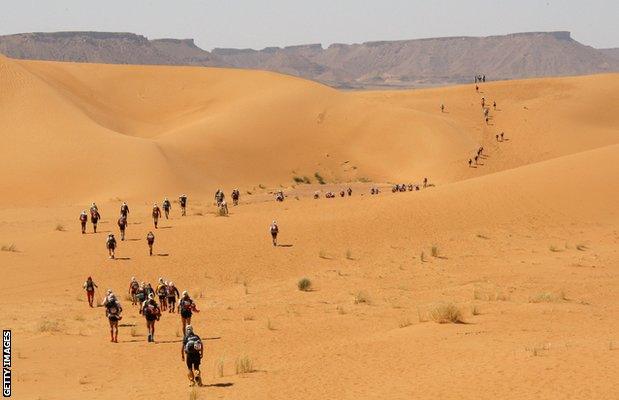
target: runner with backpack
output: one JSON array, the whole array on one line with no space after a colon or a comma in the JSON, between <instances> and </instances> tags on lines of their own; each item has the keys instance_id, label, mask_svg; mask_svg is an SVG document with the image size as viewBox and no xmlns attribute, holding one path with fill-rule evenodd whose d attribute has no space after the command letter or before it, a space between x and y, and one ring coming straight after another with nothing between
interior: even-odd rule
<instances>
[{"instance_id":1,"label":"runner with backpack","mask_svg":"<svg viewBox=\"0 0 619 400\"><path fill-rule=\"evenodd\" d=\"M124 241L125 239L125 233L127 225L127 220L126 216L122 215L119 217L118 224L119 228L121 237L121 241Z\"/></svg>"},{"instance_id":2,"label":"runner with backpack","mask_svg":"<svg viewBox=\"0 0 619 400\"><path fill-rule=\"evenodd\" d=\"M95 289L97 286L90 276L89 276L83 285L83 288L86 292L89 305L92 309L94 299Z\"/></svg>"},{"instance_id":3,"label":"runner with backpack","mask_svg":"<svg viewBox=\"0 0 619 400\"><path fill-rule=\"evenodd\" d=\"M93 226L93 230L95 234L97 229L97 224L99 220L101 217L95 203L93 203L90 209L91 222Z\"/></svg>"},{"instance_id":4,"label":"runner with backpack","mask_svg":"<svg viewBox=\"0 0 619 400\"><path fill-rule=\"evenodd\" d=\"M182 360L185 361L188 368L188 377L190 381L190 386L194 386L196 383L199 387L203 385L201 378L200 365L203 354L203 347L202 342L199 336L195 334L191 325L187 325L184 331L184 336L181 350Z\"/></svg>"},{"instance_id":5,"label":"runner with backpack","mask_svg":"<svg viewBox=\"0 0 619 400\"><path fill-rule=\"evenodd\" d=\"M140 285L135 277L132 277L130 282L129 289L129 294L131 297L132 301L132 305L137 305L137 294L140 288Z\"/></svg>"},{"instance_id":6,"label":"runner with backpack","mask_svg":"<svg viewBox=\"0 0 619 400\"><path fill-rule=\"evenodd\" d=\"M147 243L149 247L149 255L152 256L153 254L153 247L155 239L155 237L152 231L150 231L147 235L146 240L147 238Z\"/></svg>"},{"instance_id":7,"label":"runner with backpack","mask_svg":"<svg viewBox=\"0 0 619 400\"><path fill-rule=\"evenodd\" d=\"M273 220L271 225L269 229L272 237L273 246L277 246L277 236L279 232L279 228L275 220Z\"/></svg>"},{"instance_id":8,"label":"runner with backpack","mask_svg":"<svg viewBox=\"0 0 619 400\"><path fill-rule=\"evenodd\" d=\"M186 216L186 215L187 195L183 194L184 195L179 196L179 202L181 210L181 214L182 216Z\"/></svg>"},{"instance_id":9,"label":"runner with backpack","mask_svg":"<svg viewBox=\"0 0 619 400\"><path fill-rule=\"evenodd\" d=\"M155 322L160 319L161 311L157 303L154 298L154 294L150 293L147 300L143 302L140 313L145 316L148 333L148 342L154 342L155 328Z\"/></svg>"},{"instance_id":10,"label":"runner with backpack","mask_svg":"<svg viewBox=\"0 0 619 400\"><path fill-rule=\"evenodd\" d=\"M238 206L239 203L240 193L239 189L233 189L231 195L233 202L233 206Z\"/></svg>"},{"instance_id":11,"label":"runner with backpack","mask_svg":"<svg viewBox=\"0 0 619 400\"><path fill-rule=\"evenodd\" d=\"M106 247L108 250L110 260L115 258L115 250L117 243L112 233L110 233L106 241Z\"/></svg>"},{"instance_id":12,"label":"runner with backpack","mask_svg":"<svg viewBox=\"0 0 619 400\"><path fill-rule=\"evenodd\" d=\"M176 298L180 296L178 289L176 288L174 283L173 282L169 282L167 286L167 298L169 313L175 313L176 305Z\"/></svg>"},{"instance_id":13,"label":"runner with backpack","mask_svg":"<svg viewBox=\"0 0 619 400\"><path fill-rule=\"evenodd\" d=\"M183 330L184 331L187 325L190 325L193 312L199 312L194 301L190 297L187 291L183 291L183 292L178 304L178 309L181 315Z\"/></svg>"},{"instance_id":14,"label":"runner with backpack","mask_svg":"<svg viewBox=\"0 0 619 400\"><path fill-rule=\"evenodd\" d=\"M128 218L129 210L128 205L125 203L127 202L123 202L120 208L120 215L126 219Z\"/></svg>"},{"instance_id":15,"label":"runner with backpack","mask_svg":"<svg viewBox=\"0 0 619 400\"><path fill-rule=\"evenodd\" d=\"M169 213L171 209L171 203L166 196L163 201L162 206L166 220L169 218Z\"/></svg>"},{"instance_id":16,"label":"runner with backpack","mask_svg":"<svg viewBox=\"0 0 619 400\"><path fill-rule=\"evenodd\" d=\"M165 283L163 278L161 276L158 281L158 284L156 288L156 292L159 299L159 303L162 311L166 311L167 309L167 283Z\"/></svg>"},{"instance_id":17,"label":"runner with backpack","mask_svg":"<svg viewBox=\"0 0 619 400\"><path fill-rule=\"evenodd\" d=\"M141 282L141 283L138 288L135 295L136 301L141 306L148 296L147 289L145 282Z\"/></svg>"},{"instance_id":18,"label":"runner with backpack","mask_svg":"<svg viewBox=\"0 0 619 400\"><path fill-rule=\"evenodd\" d=\"M81 225L81 230L82 234L85 234L86 232L86 227L88 219L88 217L86 211L87 210L83 210L79 217L79 218Z\"/></svg>"},{"instance_id":19,"label":"runner with backpack","mask_svg":"<svg viewBox=\"0 0 619 400\"><path fill-rule=\"evenodd\" d=\"M161 214L161 210L158 206L157 203L154 203L152 211L152 215L155 229L158 229L158 219L160 218Z\"/></svg>"},{"instance_id":20,"label":"runner with backpack","mask_svg":"<svg viewBox=\"0 0 619 400\"><path fill-rule=\"evenodd\" d=\"M109 320L110 328L111 342L118 343L118 323L122 318L121 314L122 312L122 308L115 295L112 292L107 298L105 304L106 312L106 316Z\"/></svg>"}]
</instances>

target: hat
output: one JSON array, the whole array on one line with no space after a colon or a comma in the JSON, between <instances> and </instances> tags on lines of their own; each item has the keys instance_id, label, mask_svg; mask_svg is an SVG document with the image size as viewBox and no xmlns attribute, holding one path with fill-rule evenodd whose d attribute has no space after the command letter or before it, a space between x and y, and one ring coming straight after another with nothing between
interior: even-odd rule
<instances>
[{"instance_id":1,"label":"hat","mask_svg":"<svg viewBox=\"0 0 619 400\"><path fill-rule=\"evenodd\" d=\"M193 329L192 325L187 325L185 329L187 334L192 333L193 333Z\"/></svg>"}]
</instances>

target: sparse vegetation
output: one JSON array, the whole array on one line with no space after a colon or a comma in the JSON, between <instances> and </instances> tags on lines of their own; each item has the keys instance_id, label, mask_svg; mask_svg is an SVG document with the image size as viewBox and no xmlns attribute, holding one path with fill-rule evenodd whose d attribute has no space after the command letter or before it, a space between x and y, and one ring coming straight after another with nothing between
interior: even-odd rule
<instances>
[{"instance_id":1,"label":"sparse vegetation","mask_svg":"<svg viewBox=\"0 0 619 400\"><path fill-rule=\"evenodd\" d=\"M58 321L47 320L43 320L38 324L37 329L40 333L47 332L53 333L55 332L59 332L62 330Z\"/></svg>"},{"instance_id":2,"label":"sparse vegetation","mask_svg":"<svg viewBox=\"0 0 619 400\"><path fill-rule=\"evenodd\" d=\"M339 305L336 308L337 312L341 315L345 315L347 313L343 306Z\"/></svg>"},{"instance_id":3,"label":"sparse vegetation","mask_svg":"<svg viewBox=\"0 0 619 400\"><path fill-rule=\"evenodd\" d=\"M551 292L546 292L540 293L530 298L528 302L532 303L555 302L566 301L568 300L564 292L562 291L557 293Z\"/></svg>"},{"instance_id":4,"label":"sparse vegetation","mask_svg":"<svg viewBox=\"0 0 619 400\"><path fill-rule=\"evenodd\" d=\"M310 178L306 176L294 176L293 179L294 182L300 184L310 184L311 182Z\"/></svg>"},{"instance_id":5,"label":"sparse vegetation","mask_svg":"<svg viewBox=\"0 0 619 400\"><path fill-rule=\"evenodd\" d=\"M588 247L586 245L582 244L578 244L576 247L576 249L580 251L584 251L588 250Z\"/></svg>"},{"instance_id":6,"label":"sparse vegetation","mask_svg":"<svg viewBox=\"0 0 619 400\"><path fill-rule=\"evenodd\" d=\"M0 248L1 251L10 252L17 252L17 249L15 245L13 244L9 244L7 245L2 245Z\"/></svg>"},{"instance_id":7,"label":"sparse vegetation","mask_svg":"<svg viewBox=\"0 0 619 400\"><path fill-rule=\"evenodd\" d=\"M439 255L439 250L437 246L435 245L434 244L431 248L431 253L432 257L438 257Z\"/></svg>"},{"instance_id":8,"label":"sparse vegetation","mask_svg":"<svg viewBox=\"0 0 619 400\"><path fill-rule=\"evenodd\" d=\"M303 278L299 280L297 284L299 290L302 291L310 291L312 287L312 282L307 278Z\"/></svg>"},{"instance_id":9,"label":"sparse vegetation","mask_svg":"<svg viewBox=\"0 0 619 400\"><path fill-rule=\"evenodd\" d=\"M275 328L270 319L267 319L267 329L272 331L276 329Z\"/></svg>"},{"instance_id":10,"label":"sparse vegetation","mask_svg":"<svg viewBox=\"0 0 619 400\"><path fill-rule=\"evenodd\" d=\"M55 230L58 231L62 232L66 231L65 226L59 223L55 226Z\"/></svg>"},{"instance_id":11,"label":"sparse vegetation","mask_svg":"<svg viewBox=\"0 0 619 400\"><path fill-rule=\"evenodd\" d=\"M482 313L477 305L472 305L471 308L471 314L475 316L479 315Z\"/></svg>"},{"instance_id":12,"label":"sparse vegetation","mask_svg":"<svg viewBox=\"0 0 619 400\"><path fill-rule=\"evenodd\" d=\"M462 313L458 307L451 303L447 304L442 304L437 306L431 310L430 315L433 320L438 323L444 324L445 323L464 323Z\"/></svg>"},{"instance_id":13,"label":"sparse vegetation","mask_svg":"<svg viewBox=\"0 0 619 400\"><path fill-rule=\"evenodd\" d=\"M474 291L474 300L491 301L509 301L509 295L498 289L488 289L476 288Z\"/></svg>"},{"instance_id":14,"label":"sparse vegetation","mask_svg":"<svg viewBox=\"0 0 619 400\"><path fill-rule=\"evenodd\" d=\"M370 304L370 300L368 295L367 293L363 291L358 291L354 296L354 303L357 304Z\"/></svg>"},{"instance_id":15,"label":"sparse vegetation","mask_svg":"<svg viewBox=\"0 0 619 400\"><path fill-rule=\"evenodd\" d=\"M220 358L216 361L215 366L215 376L218 378L222 378L224 375L224 358Z\"/></svg>"},{"instance_id":16,"label":"sparse vegetation","mask_svg":"<svg viewBox=\"0 0 619 400\"><path fill-rule=\"evenodd\" d=\"M332 258L325 252L327 251L321 250L320 249L319 256L320 258L324 259L328 259L328 260Z\"/></svg>"},{"instance_id":17,"label":"sparse vegetation","mask_svg":"<svg viewBox=\"0 0 619 400\"><path fill-rule=\"evenodd\" d=\"M350 249L347 250L345 255L346 259L350 260L354 260L352 253Z\"/></svg>"},{"instance_id":18,"label":"sparse vegetation","mask_svg":"<svg viewBox=\"0 0 619 400\"><path fill-rule=\"evenodd\" d=\"M78 314L74 316L74 320L76 321L83 322L85 319L82 315Z\"/></svg>"},{"instance_id":19,"label":"sparse vegetation","mask_svg":"<svg viewBox=\"0 0 619 400\"><path fill-rule=\"evenodd\" d=\"M256 318L252 315L246 315L243 317L243 321L254 321L255 319Z\"/></svg>"},{"instance_id":20,"label":"sparse vegetation","mask_svg":"<svg viewBox=\"0 0 619 400\"><path fill-rule=\"evenodd\" d=\"M192 214L195 216L203 216L203 212L201 211L197 211Z\"/></svg>"},{"instance_id":21,"label":"sparse vegetation","mask_svg":"<svg viewBox=\"0 0 619 400\"><path fill-rule=\"evenodd\" d=\"M86 376L83 376L78 379L78 383L81 385L85 385L89 383L89 382Z\"/></svg>"},{"instance_id":22,"label":"sparse vegetation","mask_svg":"<svg viewBox=\"0 0 619 400\"><path fill-rule=\"evenodd\" d=\"M406 319L401 320L398 327L403 328L413 325L412 324L409 319L405 318Z\"/></svg>"},{"instance_id":23,"label":"sparse vegetation","mask_svg":"<svg viewBox=\"0 0 619 400\"><path fill-rule=\"evenodd\" d=\"M423 262L421 263L426 262L425 253L424 251L421 251L420 256L420 261Z\"/></svg>"},{"instance_id":24,"label":"sparse vegetation","mask_svg":"<svg viewBox=\"0 0 619 400\"><path fill-rule=\"evenodd\" d=\"M541 356L543 351L549 351L551 346L549 342L545 344L541 345L536 345L529 347L525 347L525 350L530 352L534 356Z\"/></svg>"},{"instance_id":25,"label":"sparse vegetation","mask_svg":"<svg viewBox=\"0 0 619 400\"><path fill-rule=\"evenodd\" d=\"M360 177L358 180L359 182L364 183L369 183L372 181L369 178L365 177ZM356 169L356 167L353 167L353 169Z\"/></svg>"},{"instance_id":26,"label":"sparse vegetation","mask_svg":"<svg viewBox=\"0 0 619 400\"><path fill-rule=\"evenodd\" d=\"M489 237L482 234L477 234L477 237L481 239L490 239Z\"/></svg>"},{"instance_id":27,"label":"sparse vegetation","mask_svg":"<svg viewBox=\"0 0 619 400\"><path fill-rule=\"evenodd\" d=\"M325 179L321 176L319 172L315 172L314 175L314 176L319 184L323 185L327 183L326 182Z\"/></svg>"},{"instance_id":28,"label":"sparse vegetation","mask_svg":"<svg viewBox=\"0 0 619 400\"><path fill-rule=\"evenodd\" d=\"M266 186L262 184L259 184L258 186L259 188L264 190L265 188L266 190Z\"/></svg>"},{"instance_id":29,"label":"sparse vegetation","mask_svg":"<svg viewBox=\"0 0 619 400\"><path fill-rule=\"evenodd\" d=\"M549 248L551 252L559 252L563 251L563 250L554 245L551 245Z\"/></svg>"},{"instance_id":30,"label":"sparse vegetation","mask_svg":"<svg viewBox=\"0 0 619 400\"><path fill-rule=\"evenodd\" d=\"M253 362L250 358L246 356L242 356L242 357L237 358L235 362L235 366L236 374L242 374L255 372L255 368L254 367Z\"/></svg>"},{"instance_id":31,"label":"sparse vegetation","mask_svg":"<svg viewBox=\"0 0 619 400\"><path fill-rule=\"evenodd\" d=\"M427 313L427 312L422 311L420 307L417 307L418 319L420 323L426 322L430 321L429 320Z\"/></svg>"}]
</instances>

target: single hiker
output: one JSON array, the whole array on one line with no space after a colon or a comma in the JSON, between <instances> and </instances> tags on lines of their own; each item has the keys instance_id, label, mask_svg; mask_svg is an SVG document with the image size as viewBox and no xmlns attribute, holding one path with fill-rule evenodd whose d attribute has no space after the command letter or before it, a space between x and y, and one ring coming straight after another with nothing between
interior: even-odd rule
<instances>
[{"instance_id":1,"label":"single hiker","mask_svg":"<svg viewBox=\"0 0 619 400\"><path fill-rule=\"evenodd\" d=\"M352 189L350 187L347 189L347 193L349 197L350 196L352 195Z\"/></svg>"},{"instance_id":2,"label":"single hiker","mask_svg":"<svg viewBox=\"0 0 619 400\"><path fill-rule=\"evenodd\" d=\"M115 238L113 234L111 233L110 233L107 238L106 243L106 247L108 250L110 260L115 258L115 251L117 243Z\"/></svg>"},{"instance_id":3,"label":"single hiker","mask_svg":"<svg viewBox=\"0 0 619 400\"><path fill-rule=\"evenodd\" d=\"M165 197L162 203L162 206L165 217L167 220L169 217L169 213L171 209L171 203L167 197Z\"/></svg>"},{"instance_id":4,"label":"single hiker","mask_svg":"<svg viewBox=\"0 0 619 400\"><path fill-rule=\"evenodd\" d=\"M108 319L110 327L111 342L118 343L118 323L122 318L121 314L122 312L122 308L115 295L112 292L107 298L105 303L106 315Z\"/></svg>"},{"instance_id":5,"label":"single hiker","mask_svg":"<svg viewBox=\"0 0 619 400\"><path fill-rule=\"evenodd\" d=\"M441 104L441 108L440 106L441 110L441 113L445 113L444 112L445 107L444 104Z\"/></svg>"},{"instance_id":6,"label":"single hiker","mask_svg":"<svg viewBox=\"0 0 619 400\"><path fill-rule=\"evenodd\" d=\"M175 313L176 305L176 298L180 296L179 291L176 287L174 283L175 282L169 282L166 291L169 313Z\"/></svg>"},{"instance_id":7,"label":"single hiker","mask_svg":"<svg viewBox=\"0 0 619 400\"><path fill-rule=\"evenodd\" d=\"M425 176L423 182L423 186L425 189L428 185L428 178L426 177Z\"/></svg>"},{"instance_id":8,"label":"single hiker","mask_svg":"<svg viewBox=\"0 0 619 400\"><path fill-rule=\"evenodd\" d=\"M155 300L153 293L150 293L147 300L143 302L140 313L145 316L148 333L148 342L154 342L155 328L155 322L160 319L161 311L158 304Z\"/></svg>"},{"instance_id":9,"label":"single hiker","mask_svg":"<svg viewBox=\"0 0 619 400\"><path fill-rule=\"evenodd\" d=\"M469 159L468 162L469 167L473 166L472 165L472 159Z\"/></svg>"},{"instance_id":10,"label":"single hiker","mask_svg":"<svg viewBox=\"0 0 619 400\"><path fill-rule=\"evenodd\" d=\"M149 255L152 256L153 254L153 247L155 239L155 237L152 231L149 231L146 237L147 243L149 247Z\"/></svg>"},{"instance_id":11,"label":"single hiker","mask_svg":"<svg viewBox=\"0 0 619 400\"><path fill-rule=\"evenodd\" d=\"M161 210L158 206L156 202L155 204L154 202L152 210L152 215L155 229L158 229L158 221L161 215Z\"/></svg>"},{"instance_id":12,"label":"single hiker","mask_svg":"<svg viewBox=\"0 0 619 400\"><path fill-rule=\"evenodd\" d=\"M79 218L81 225L81 230L82 234L85 234L86 232L86 227L88 219L87 213L86 210L83 210L79 217Z\"/></svg>"},{"instance_id":13,"label":"single hiker","mask_svg":"<svg viewBox=\"0 0 619 400\"><path fill-rule=\"evenodd\" d=\"M120 228L121 241L124 241L125 239L125 233L127 225L127 220L125 216L123 215L122 214L119 218L118 222L119 230Z\"/></svg>"},{"instance_id":14,"label":"single hiker","mask_svg":"<svg viewBox=\"0 0 619 400\"><path fill-rule=\"evenodd\" d=\"M178 306L178 310L181 316L183 331L185 330L186 326L191 324L191 319L194 312L199 312L194 301L190 298L189 294L186 290L182 292L182 295L179 300Z\"/></svg>"},{"instance_id":15,"label":"single hiker","mask_svg":"<svg viewBox=\"0 0 619 400\"><path fill-rule=\"evenodd\" d=\"M95 292L95 288L97 288L97 286L94 281L93 281L91 276L88 276L88 277L84 284L83 283L83 288L86 292L89 305L92 309L93 305L94 298Z\"/></svg>"},{"instance_id":16,"label":"single hiker","mask_svg":"<svg viewBox=\"0 0 619 400\"><path fill-rule=\"evenodd\" d=\"M158 281L158 284L155 290L159 299L159 303L162 311L166 311L167 309L167 284L161 276Z\"/></svg>"},{"instance_id":17,"label":"single hiker","mask_svg":"<svg viewBox=\"0 0 619 400\"><path fill-rule=\"evenodd\" d=\"M120 215L126 219L128 218L129 210L129 208L126 202L123 202L120 208Z\"/></svg>"},{"instance_id":18,"label":"single hiker","mask_svg":"<svg viewBox=\"0 0 619 400\"><path fill-rule=\"evenodd\" d=\"M238 188L236 188L232 191L231 195L233 202L233 206L238 206L239 202L240 194L240 192Z\"/></svg>"},{"instance_id":19,"label":"single hiker","mask_svg":"<svg viewBox=\"0 0 619 400\"><path fill-rule=\"evenodd\" d=\"M269 228L272 238L273 246L277 246L277 237L279 232L279 228L275 220L273 220L272 223Z\"/></svg>"},{"instance_id":20,"label":"single hiker","mask_svg":"<svg viewBox=\"0 0 619 400\"><path fill-rule=\"evenodd\" d=\"M196 383L199 387L203 385L201 378L200 366L201 360L203 357L203 346L200 337L194 333L192 325L186 325L184 332L184 336L181 350L182 360L185 361L188 369L188 377L190 381L190 386L194 386Z\"/></svg>"},{"instance_id":21,"label":"single hiker","mask_svg":"<svg viewBox=\"0 0 619 400\"><path fill-rule=\"evenodd\" d=\"M137 305L138 301L138 299L137 295L140 288L140 285L135 277L132 277L129 285L129 289L128 291L132 301L132 305ZM141 301L145 300L144 299L143 297Z\"/></svg>"},{"instance_id":22,"label":"single hiker","mask_svg":"<svg viewBox=\"0 0 619 400\"><path fill-rule=\"evenodd\" d=\"M100 218L101 218L98 210L95 204L96 203L93 203L90 209L90 214L91 222L93 226L93 230L95 234L97 229L97 224Z\"/></svg>"},{"instance_id":23,"label":"single hiker","mask_svg":"<svg viewBox=\"0 0 619 400\"><path fill-rule=\"evenodd\" d=\"M179 196L179 203L181 210L181 214L182 216L186 216L187 197L187 195L183 194L184 195Z\"/></svg>"}]
</instances>

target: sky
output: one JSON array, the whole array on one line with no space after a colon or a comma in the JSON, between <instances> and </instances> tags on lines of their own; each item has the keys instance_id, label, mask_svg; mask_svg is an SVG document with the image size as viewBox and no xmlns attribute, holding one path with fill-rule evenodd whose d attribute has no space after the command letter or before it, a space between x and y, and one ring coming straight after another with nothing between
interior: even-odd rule
<instances>
[{"instance_id":1,"label":"sky","mask_svg":"<svg viewBox=\"0 0 619 400\"><path fill-rule=\"evenodd\" d=\"M451 36L485 36L519 32L567 30L572 32L572 37L584 44L599 48L619 47L619 0L386 0L97 0L0 0L0 34L83 30L139 33L150 38L194 38L197 45L207 50L217 47L261 49L265 47L315 43L326 45L333 43L359 43L364 41L410 39Z\"/></svg>"}]
</instances>

